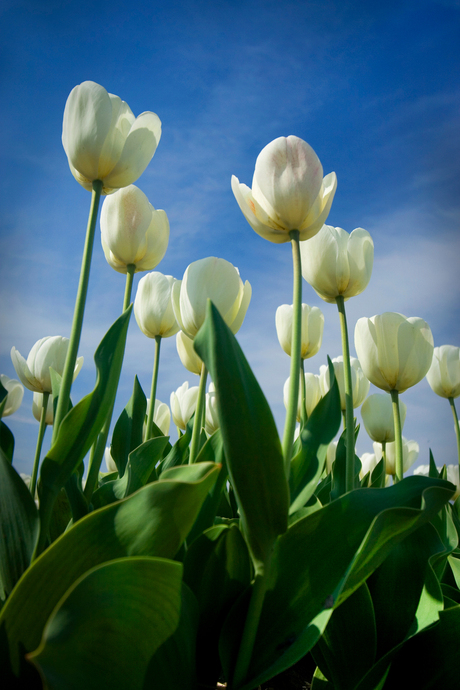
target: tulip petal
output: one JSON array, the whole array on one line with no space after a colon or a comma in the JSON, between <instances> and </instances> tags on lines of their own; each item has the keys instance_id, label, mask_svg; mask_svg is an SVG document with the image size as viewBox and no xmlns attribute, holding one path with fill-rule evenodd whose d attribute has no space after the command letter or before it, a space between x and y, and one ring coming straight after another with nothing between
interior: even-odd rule
<instances>
[{"instance_id":1,"label":"tulip petal","mask_svg":"<svg viewBox=\"0 0 460 690\"><path fill-rule=\"evenodd\" d=\"M246 219L256 233L262 237L274 243L284 243L290 241L289 235L284 229L273 227L273 223L265 211L253 197L251 189L244 184L239 182L238 178L232 176L231 184L234 195L238 204Z\"/></svg>"},{"instance_id":2,"label":"tulip petal","mask_svg":"<svg viewBox=\"0 0 460 690\"><path fill-rule=\"evenodd\" d=\"M337 178L334 171L325 176L323 181L323 185L319 194L307 216L299 229L300 233L300 240L306 240L314 236L321 228L324 224L329 214L330 210L337 186Z\"/></svg>"},{"instance_id":3,"label":"tulip petal","mask_svg":"<svg viewBox=\"0 0 460 690\"><path fill-rule=\"evenodd\" d=\"M40 383L31 372L25 359L14 346L10 352L13 365L18 376L23 385L28 389L35 392L40 392L42 389Z\"/></svg>"},{"instance_id":4,"label":"tulip petal","mask_svg":"<svg viewBox=\"0 0 460 690\"><path fill-rule=\"evenodd\" d=\"M236 316L232 323L229 324L231 330L233 334L237 333L241 327L245 317L251 299L252 293L252 287L248 280L244 285L242 297L240 305Z\"/></svg>"},{"instance_id":5,"label":"tulip petal","mask_svg":"<svg viewBox=\"0 0 460 690\"><path fill-rule=\"evenodd\" d=\"M170 228L168 217L164 210L155 210L150 204L152 211L152 217L151 222L146 232L146 246L144 255L139 259L136 258L136 272L152 270L159 264L164 257L168 247L169 242Z\"/></svg>"}]
</instances>

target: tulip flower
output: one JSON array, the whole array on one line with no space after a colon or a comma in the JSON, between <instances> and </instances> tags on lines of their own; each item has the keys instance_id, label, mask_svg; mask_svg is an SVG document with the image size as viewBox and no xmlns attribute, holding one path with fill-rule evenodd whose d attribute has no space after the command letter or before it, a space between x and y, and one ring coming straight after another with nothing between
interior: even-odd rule
<instances>
[{"instance_id":1,"label":"tulip flower","mask_svg":"<svg viewBox=\"0 0 460 690\"><path fill-rule=\"evenodd\" d=\"M213 385L212 381L209 386L208 392L206 396L205 430L208 435L212 435L216 430L220 428L220 425L217 407L217 402L214 383Z\"/></svg>"},{"instance_id":2,"label":"tulip flower","mask_svg":"<svg viewBox=\"0 0 460 690\"><path fill-rule=\"evenodd\" d=\"M406 472L417 460L419 453L419 444L414 440L408 440L402 436L403 460L403 472ZM385 464L386 474L394 476L397 474L396 461L396 442L391 442L386 444L385 459ZM382 446L380 443L374 442L373 446L375 454L377 458L377 462L379 462L383 455Z\"/></svg>"},{"instance_id":3,"label":"tulip flower","mask_svg":"<svg viewBox=\"0 0 460 690\"><path fill-rule=\"evenodd\" d=\"M176 282L173 287L172 296L174 312L181 329L189 338L193 339L205 320L207 300L211 299L223 318L234 334L238 331L242 324L251 298L252 290L249 282L243 283L240 277L238 269L226 260L213 257L209 257L192 263L187 268L181 282Z\"/></svg>"},{"instance_id":4,"label":"tulip flower","mask_svg":"<svg viewBox=\"0 0 460 690\"><path fill-rule=\"evenodd\" d=\"M390 396L385 394L374 394L367 397L363 403L361 409L361 415L366 431L372 440L381 443L394 442L395 438L392 402ZM401 427L403 427L406 415L407 406L400 400L400 409Z\"/></svg>"},{"instance_id":5,"label":"tulip flower","mask_svg":"<svg viewBox=\"0 0 460 690\"><path fill-rule=\"evenodd\" d=\"M198 393L198 385L190 388L188 382L184 382L176 391L171 393L170 400L170 405L173 421L176 426L184 431L188 422L194 413L196 408Z\"/></svg>"},{"instance_id":6,"label":"tulip flower","mask_svg":"<svg viewBox=\"0 0 460 690\"><path fill-rule=\"evenodd\" d=\"M293 229L299 231L301 240L307 240L317 233L325 222L329 213L337 184L335 173L330 173L323 180L323 170L319 159L309 144L295 136L276 138L262 150L257 159L253 179L252 190L233 176L231 184L234 195L246 219L254 230L265 239L275 243L282 243L291 241L289 234Z\"/></svg>"},{"instance_id":7,"label":"tulip flower","mask_svg":"<svg viewBox=\"0 0 460 690\"><path fill-rule=\"evenodd\" d=\"M42 414L44 403L44 396L42 393L34 392L33 397L32 408L32 412L35 419L40 422L42 418ZM45 424L50 426L53 425L54 417L53 398L49 395L47 402L45 416Z\"/></svg>"},{"instance_id":8,"label":"tulip flower","mask_svg":"<svg viewBox=\"0 0 460 690\"><path fill-rule=\"evenodd\" d=\"M368 473L372 473L378 463L375 453L365 453L360 457L361 465L360 478L363 479Z\"/></svg>"},{"instance_id":9,"label":"tulip flower","mask_svg":"<svg viewBox=\"0 0 460 690\"><path fill-rule=\"evenodd\" d=\"M306 304L302 304L301 329L301 360L312 357L319 351L322 341L324 322L324 315L318 307L311 307ZM278 339L282 348L286 354L291 355L292 326L293 320L293 305L285 305L278 306L276 313L276 328Z\"/></svg>"},{"instance_id":10,"label":"tulip flower","mask_svg":"<svg viewBox=\"0 0 460 690\"><path fill-rule=\"evenodd\" d=\"M146 271L155 268L165 255L169 240L169 223L166 214L163 210L155 210L143 192L133 184L106 198L102 207L100 223L102 245L106 259L110 266L119 272L126 274L130 265L134 266L134 272Z\"/></svg>"},{"instance_id":11,"label":"tulip flower","mask_svg":"<svg viewBox=\"0 0 460 690\"><path fill-rule=\"evenodd\" d=\"M319 376L308 372L304 374L305 386L305 405L307 417L309 417L321 399L322 396L320 387ZM288 406L290 391L290 377L288 377L283 388L283 398L286 409ZM301 396L299 393L296 421L300 422L302 418L302 403Z\"/></svg>"},{"instance_id":12,"label":"tulip flower","mask_svg":"<svg viewBox=\"0 0 460 690\"><path fill-rule=\"evenodd\" d=\"M460 394L460 348L455 346L447 345L434 348L431 366L426 375L429 384L432 389L438 396L446 398L457 398Z\"/></svg>"},{"instance_id":13,"label":"tulip flower","mask_svg":"<svg viewBox=\"0 0 460 690\"><path fill-rule=\"evenodd\" d=\"M20 382L15 379L11 379L7 376L1 373L0 378L1 385L6 389L7 393L5 405L0 416L9 416L18 410L22 402L24 391L24 389Z\"/></svg>"},{"instance_id":14,"label":"tulip flower","mask_svg":"<svg viewBox=\"0 0 460 690\"><path fill-rule=\"evenodd\" d=\"M351 357L350 359L352 378L352 383L353 399L352 397L353 409L360 406L369 392L370 384L363 372L358 359ZM342 411L346 409L345 389L344 380L344 368L343 355L332 360L335 376L338 384ZM325 365L321 365L319 379L322 396L326 395L330 388L329 368Z\"/></svg>"},{"instance_id":15,"label":"tulip flower","mask_svg":"<svg viewBox=\"0 0 460 690\"><path fill-rule=\"evenodd\" d=\"M183 331L179 331L176 336L176 346L179 357L184 367L192 373L199 375L201 374L203 362L196 352L193 345L193 340L186 335Z\"/></svg>"},{"instance_id":16,"label":"tulip flower","mask_svg":"<svg viewBox=\"0 0 460 690\"><path fill-rule=\"evenodd\" d=\"M170 410L167 404L160 401L161 400L156 399L155 402L153 416L153 420L156 425L162 432L164 436L168 436L170 427L171 414ZM148 418L150 410L150 400L148 397L147 402L146 414Z\"/></svg>"},{"instance_id":17,"label":"tulip flower","mask_svg":"<svg viewBox=\"0 0 460 690\"><path fill-rule=\"evenodd\" d=\"M179 329L174 313L171 298L173 284L178 281L171 276L162 274L158 272L152 272L143 277L139 282L134 303L134 314L140 330L149 338L162 337L170 337L176 334Z\"/></svg>"},{"instance_id":18,"label":"tulip flower","mask_svg":"<svg viewBox=\"0 0 460 690\"><path fill-rule=\"evenodd\" d=\"M11 358L17 374L23 385L31 391L43 393L44 392L51 393L52 389L51 385L50 366L61 376L63 371L69 343L67 338L59 336L43 338L35 343L30 352L26 361L14 346L11 350ZM81 369L83 362L83 357L78 357L73 374L73 381Z\"/></svg>"},{"instance_id":19,"label":"tulip flower","mask_svg":"<svg viewBox=\"0 0 460 690\"><path fill-rule=\"evenodd\" d=\"M101 86L89 80L73 88L66 102L63 122L62 141L73 177L86 189L91 190L93 181L100 180L103 184L102 193L109 194L115 190L132 184L143 173L154 154L161 136L161 121L154 112L144 112L136 118L127 104L117 96L109 93Z\"/></svg>"},{"instance_id":20,"label":"tulip flower","mask_svg":"<svg viewBox=\"0 0 460 690\"><path fill-rule=\"evenodd\" d=\"M302 273L304 278L324 301L335 304L337 297L341 295L346 300L363 292L369 282L373 268L374 248L373 240L368 232L362 228L357 228L349 234L341 228L324 225L318 233L309 241L301 243Z\"/></svg>"}]
</instances>

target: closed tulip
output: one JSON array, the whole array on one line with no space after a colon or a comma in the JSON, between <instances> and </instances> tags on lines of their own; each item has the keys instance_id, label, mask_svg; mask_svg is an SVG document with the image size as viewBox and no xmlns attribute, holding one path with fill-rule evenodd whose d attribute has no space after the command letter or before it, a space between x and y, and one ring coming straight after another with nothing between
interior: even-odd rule
<instances>
[{"instance_id":1,"label":"closed tulip","mask_svg":"<svg viewBox=\"0 0 460 690\"><path fill-rule=\"evenodd\" d=\"M169 223L166 213L162 210L155 210L144 193L133 184L106 198L102 207L100 223L101 227L101 242L106 259L110 266L120 273L127 274L127 265L135 265L135 272L151 270L156 267L165 255L169 240Z\"/></svg>"},{"instance_id":2,"label":"closed tulip","mask_svg":"<svg viewBox=\"0 0 460 690\"><path fill-rule=\"evenodd\" d=\"M179 357L184 367L192 373L200 375L202 370L202 361L196 352L193 345L193 340L186 335L183 331L179 331L176 336L176 346Z\"/></svg>"},{"instance_id":3,"label":"closed tulip","mask_svg":"<svg viewBox=\"0 0 460 690\"><path fill-rule=\"evenodd\" d=\"M355 328L355 346L358 357L365 375L375 386L388 392L395 391L401 393L415 385L427 374L432 361L434 345L431 331L427 323L423 319L416 317L407 318L399 313L388 312L369 318L359 318Z\"/></svg>"},{"instance_id":4,"label":"closed tulip","mask_svg":"<svg viewBox=\"0 0 460 690\"><path fill-rule=\"evenodd\" d=\"M322 398L320 386L319 376L308 372L304 374L305 380L305 403L307 416L310 416L314 409ZM284 404L287 409L290 389L290 378L289 376L284 385L283 393ZM299 398L296 418L299 423L301 420L301 395L299 391Z\"/></svg>"},{"instance_id":5,"label":"closed tulip","mask_svg":"<svg viewBox=\"0 0 460 690\"><path fill-rule=\"evenodd\" d=\"M309 358L315 355L319 350L321 346L324 326L324 315L318 307L311 307L306 304L302 304L301 339L301 359ZM280 305L276 312L276 328L278 339L282 348L286 354L291 355L292 324L293 318L293 305Z\"/></svg>"},{"instance_id":6,"label":"closed tulip","mask_svg":"<svg viewBox=\"0 0 460 690\"><path fill-rule=\"evenodd\" d=\"M171 417L171 413L169 408L167 404L155 398L155 403L153 416L153 420L156 425L162 432L164 436L167 436L169 433ZM148 417L149 412L150 408L150 400L148 397L147 401L146 416Z\"/></svg>"},{"instance_id":7,"label":"closed tulip","mask_svg":"<svg viewBox=\"0 0 460 690\"><path fill-rule=\"evenodd\" d=\"M41 421L42 412L43 408L43 393L34 392L33 397L32 408L32 412L35 419L39 422ZM53 400L52 396L49 396L45 413L45 425L53 425L54 417L54 411Z\"/></svg>"},{"instance_id":8,"label":"closed tulip","mask_svg":"<svg viewBox=\"0 0 460 690\"><path fill-rule=\"evenodd\" d=\"M318 232L327 219L336 189L337 182L335 173L330 173L323 180L323 170L319 158L309 144L295 136L276 138L262 150L257 159L251 189L232 176L232 190L243 214L255 232L271 242L280 243L290 242L289 231L298 229L300 240L307 240Z\"/></svg>"},{"instance_id":9,"label":"closed tulip","mask_svg":"<svg viewBox=\"0 0 460 690\"><path fill-rule=\"evenodd\" d=\"M209 257L192 263L186 269L182 281L174 284L172 297L174 312L181 329L189 338L193 339L204 322L208 297L212 301L234 334L238 331L242 324L251 298L252 290L249 282L243 283L240 277L238 269L226 260L213 257Z\"/></svg>"},{"instance_id":10,"label":"closed tulip","mask_svg":"<svg viewBox=\"0 0 460 690\"><path fill-rule=\"evenodd\" d=\"M408 440L404 437L402 437L403 465L403 471L406 472L417 460L419 453L419 444L414 440ZM394 476L396 473L396 451L394 442L386 443L385 452L385 465L386 473ZM382 444L375 442L373 445L375 454L377 458L377 463L382 458Z\"/></svg>"},{"instance_id":11,"label":"closed tulip","mask_svg":"<svg viewBox=\"0 0 460 690\"><path fill-rule=\"evenodd\" d=\"M361 415L366 431L372 440L381 443L393 442L395 440L393 411L391 397L385 394L374 394L367 397L361 408ZM407 407L401 400L399 406L401 428L403 427L406 415Z\"/></svg>"},{"instance_id":12,"label":"closed tulip","mask_svg":"<svg viewBox=\"0 0 460 690\"><path fill-rule=\"evenodd\" d=\"M455 346L447 345L434 348L431 366L426 375L429 385L436 394L442 397L454 399L460 395L460 348Z\"/></svg>"},{"instance_id":13,"label":"closed tulip","mask_svg":"<svg viewBox=\"0 0 460 690\"><path fill-rule=\"evenodd\" d=\"M46 392L51 393L52 389L51 385L50 366L61 376L63 371L67 353L69 341L68 339L60 336L44 337L35 343L30 352L26 361L14 346L11 351L12 361L19 378L25 387L32 391L41 393ZM83 357L77 358L73 376L74 381L83 364Z\"/></svg>"},{"instance_id":14,"label":"closed tulip","mask_svg":"<svg viewBox=\"0 0 460 690\"><path fill-rule=\"evenodd\" d=\"M212 435L216 430L220 428L219 418L217 408L217 402L214 383L213 385L212 381L209 386L208 392L206 395L206 400L205 407L206 411L205 416L205 430L208 435Z\"/></svg>"},{"instance_id":15,"label":"closed tulip","mask_svg":"<svg viewBox=\"0 0 460 690\"><path fill-rule=\"evenodd\" d=\"M187 423L195 412L198 397L199 387L195 386L190 388L188 382L184 382L176 391L171 393L170 400L170 405L173 421L176 426L185 431Z\"/></svg>"},{"instance_id":16,"label":"closed tulip","mask_svg":"<svg viewBox=\"0 0 460 690\"><path fill-rule=\"evenodd\" d=\"M89 80L73 88L66 102L63 122L62 141L73 177L86 189L91 190L93 181L101 180L103 184L103 193L108 194L119 188L125 187L135 182L144 171L154 154L161 136L161 121L154 112L144 112L136 118L127 104L117 96L109 93L101 86Z\"/></svg>"},{"instance_id":17,"label":"closed tulip","mask_svg":"<svg viewBox=\"0 0 460 690\"><path fill-rule=\"evenodd\" d=\"M0 378L0 382L7 392L7 398L2 415L3 417L11 415L18 410L22 402L24 393L24 389L20 382L15 379L11 379L7 376L1 373Z\"/></svg>"},{"instance_id":18,"label":"closed tulip","mask_svg":"<svg viewBox=\"0 0 460 690\"><path fill-rule=\"evenodd\" d=\"M171 299L172 287L176 279L171 276L162 274L158 272L152 272L143 277L139 282L134 303L134 314L140 330L149 338L154 338L158 336L165 338L175 335L179 329L174 313Z\"/></svg>"},{"instance_id":19,"label":"closed tulip","mask_svg":"<svg viewBox=\"0 0 460 690\"><path fill-rule=\"evenodd\" d=\"M352 380L353 402L353 409L360 406L369 392L370 384L363 372L358 359L351 357L350 359ZM338 384L342 411L346 409L344 374L343 355L332 360L335 376ZM325 365L321 365L319 379L321 391L323 396L329 391L330 385L329 368Z\"/></svg>"},{"instance_id":20,"label":"closed tulip","mask_svg":"<svg viewBox=\"0 0 460 690\"><path fill-rule=\"evenodd\" d=\"M324 225L318 233L307 243L301 243L302 273L304 278L324 301L334 303L337 297L342 295L345 301L361 293L368 285L371 275L373 266L374 248L373 240L368 232L362 228L357 228L349 234L341 228Z\"/></svg>"}]
</instances>

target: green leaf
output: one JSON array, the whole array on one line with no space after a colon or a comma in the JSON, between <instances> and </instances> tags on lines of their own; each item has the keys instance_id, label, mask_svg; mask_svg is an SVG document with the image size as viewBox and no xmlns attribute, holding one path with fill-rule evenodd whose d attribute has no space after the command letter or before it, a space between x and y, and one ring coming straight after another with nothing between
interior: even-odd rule
<instances>
[{"instance_id":1,"label":"green leaf","mask_svg":"<svg viewBox=\"0 0 460 690\"><path fill-rule=\"evenodd\" d=\"M330 375L332 384L329 391L321 400L315 408L309 418L299 437L301 445L300 452L292 459L289 481L291 500L290 515L306 504L316 489L326 461L327 447L339 430L341 419L340 396L332 365L329 360Z\"/></svg>"},{"instance_id":2,"label":"green leaf","mask_svg":"<svg viewBox=\"0 0 460 690\"><path fill-rule=\"evenodd\" d=\"M38 512L34 501L23 480L0 449L0 600L4 600L12 590L18 580L29 565L38 536L39 528Z\"/></svg>"},{"instance_id":3,"label":"green leaf","mask_svg":"<svg viewBox=\"0 0 460 690\"><path fill-rule=\"evenodd\" d=\"M6 458L11 464L13 460L14 448L15 442L13 434L9 428L4 422L0 420L0 449L4 454Z\"/></svg>"},{"instance_id":4,"label":"green leaf","mask_svg":"<svg viewBox=\"0 0 460 690\"><path fill-rule=\"evenodd\" d=\"M192 434L192 428L189 422L186 428L186 430L173 446L169 452L162 461L158 469L158 475L160 476L163 471L172 467L185 464L188 462L189 452L189 446ZM192 419L195 418L193 414Z\"/></svg>"},{"instance_id":5,"label":"green leaf","mask_svg":"<svg viewBox=\"0 0 460 690\"><path fill-rule=\"evenodd\" d=\"M114 690L124 690L128 687L141 689L151 660L155 653L178 629L181 611L181 585L182 565L176 562L159 558L137 557L110 561L94 568L85 574L68 590L51 615L45 628L42 641L38 649L29 655L29 659L38 667L48 686L54 690L99 690L105 687Z\"/></svg>"},{"instance_id":6,"label":"green leaf","mask_svg":"<svg viewBox=\"0 0 460 690\"><path fill-rule=\"evenodd\" d=\"M104 562L118 558L132 556L174 557L195 521L202 504L219 473L219 467L209 463L177 468L180 472L148 485L128 498L91 513L78 522L47 549L24 574L0 612L0 622L5 621L10 647L12 664L16 673L19 666L18 643L22 643L27 651L35 649L39 643L43 628L54 607L72 584L88 570Z\"/></svg>"},{"instance_id":7,"label":"green leaf","mask_svg":"<svg viewBox=\"0 0 460 690\"><path fill-rule=\"evenodd\" d=\"M281 446L272 413L242 351L233 334L223 320L215 306L208 300L206 320L194 340L194 346L210 373L215 385L220 425L229 475L237 500L245 534L256 567L260 567L267 558L276 537L287 529L289 506L289 491L285 474Z\"/></svg>"},{"instance_id":8,"label":"green leaf","mask_svg":"<svg viewBox=\"0 0 460 690\"><path fill-rule=\"evenodd\" d=\"M111 454L116 464L120 477L123 477L128 459L130 453L142 444L143 432L143 428L146 410L146 397L136 375L135 378L132 396L117 421L113 432L111 448Z\"/></svg>"},{"instance_id":9,"label":"green leaf","mask_svg":"<svg viewBox=\"0 0 460 690\"><path fill-rule=\"evenodd\" d=\"M346 431L344 431L339 440L337 447L335 460L332 467L331 478L331 500L335 500L346 493ZM354 469L355 485L356 487L359 480L359 475L361 468L361 463L359 458L356 454L354 457ZM355 429L355 443L358 433L359 427Z\"/></svg>"}]
</instances>

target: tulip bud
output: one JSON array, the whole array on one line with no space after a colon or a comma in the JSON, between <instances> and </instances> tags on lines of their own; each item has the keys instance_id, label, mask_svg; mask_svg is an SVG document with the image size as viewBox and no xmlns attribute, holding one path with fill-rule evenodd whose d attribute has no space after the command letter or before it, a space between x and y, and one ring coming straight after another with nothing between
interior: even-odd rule
<instances>
[{"instance_id":1,"label":"tulip bud","mask_svg":"<svg viewBox=\"0 0 460 690\"><path fill-rule=\"evenodd\" d=\"M213 385L212 381L209 386L208 392L206 396L205 430L208 435L212 435L216 430L220 428L219 418L217 408L217 402L214 383Z\"/></svg>"},{"instance_id":2,"label":"tulip bud","mask_svg":"<svg viewBox=\"0 0 460 690\"><path fill-rule=\"evenodd\" d=\"M155 405L154 410L153 421L157 427L161 430L164 436L167 436L169 434L171 415L170 409L166 403L164 403L157 399L155 399ZM150 400L148 397L147 401L146 414L147 419L149 413L150 407ZM144 424L144 438L145 436L146 424Z\"/></svg>"},{"instance_id":3,"label":"tulip bud","mask_svg":"<svg viewBox=\"0 0 460 690\"><path fill-rule=\"evenodd\" d=\"M383 394L373 394L366 398L361 408L361 415L366 431L372 440L380 443L392 442L395 440L393 411L392 402L390 396ZM405 420L407 408L403 402L399 400L399 409L401 428L403 428Z\"/></svg>"},{"instance_id":4,"label":"tulip bud","mask_svg":"<svg viewBox=\"0 0 460 690\"><path fill-rule=\"evenodd\" d=\"M195 412L198 397L199 387L195 386L190 388L188 382L186 382L175 391L171 393L170 400L170 405L173 421L176 426L185 431L187 423Z\"/></svg>"},{"instance_id":5,"label":"tulip bud","mask_svg":"<svg viewBox=\"0 0 460 690\"><path fill-rule=\"evenodd\" d=\"M33 397L32 407L32 411L33 415L38 422L40 422L42 417L43 407L43 393L34 392ZM45 425L53 425L54 417L53 397L50 395L48 398L47 405L45 413Z\"/></svg>"},{"instance_id":6,"label":"tulip bud","mask_svg":"<svg viewBox=\"0 0 460 690\"><path fill-rule=\"evenodd\" d=\"M15 379L11 379L7 376L1 373L0 377L0 381L7 392L7 398L2 415L4 417L11 415L18 410L22 402L24 391L24 389L20 382Z\"/></svg>"},{"instance_id":7,"label":"tulip bud","mask_svg":"<svg viewBox=\"0 0 460 690\"><path fill-rule=\"evenodd\" d=\"M374 248L373 240L368 232L362 228L357 228L349 234L341 228L325 225L309 242L300 244L303 277L315 290L320 297L327 302L332 303L336 302L336 297L341 296L346 300L361 293L368 285L371 275L373 266Z\"/></svg>"},{"instance_id":8,"label":"tulip bud","mask_svg":"<svg viewBox=\"0 0 460 690\"><path fill-rule=\"evenodd\" d=\"M399 313L388 312L369 318L359 318L355 328L355 347L365 375L377 387L388 392L395 390L401 393L415 385L425 376L429 369L432 361L434 345L431 331L427 323L423 319L416 317L407 318Z\"/></svg>"},{"instance_id":9,"label":"tulip bud","mask_svg":"<svg viewBox=\"0 0 460 690\"><path fill-rule=\"evenodd\" d=\"M321 399L321 393L319 379L317 375L308 372L304 374L305 380L305 403L307 416L309 417ZM287 409L288 405L290 388L290 378L289 376L284 385L283 392L284 405ZM299 423L301 420L301 391L299 391L299 398L296 418Z\"/></svg>"},{"instance_id":10,"label":"tulip bud","mask_svg":"<svg viewBox=\"0 0 460 690\"><path fill-rule=\"evenodd\" d=\"M366 397L369 391L370 384L363 372L358 359L350 356L353 398L353 408L359 407ZM332 360L335 375L339 388L341 407L343 412L346 408L343 356L340 356ZM319 379L322 396L326 395L330 388L329 368L325 365L321 365Z\"/></svg>"},{"instance_id":11,"label":"tulip bud","mask_svg":"<svg viewBox=\"0 0 460 690\"><path fill-rule=\"evenodd\" d=\"M301 327L301 359L309 358L315 355L321 347L324 323L324 315L318 307L311 307L306 304L302 304ZM283 350L290 356L291 352L293 309L293 305L281 305L276 312L276 328L278 339Z\"/></svg>"},{"instance_id":12,"label":"tulip bud","mask_svg":"<svg viewBox=\"0 0 460 690\"><path fill-rule=\"evenodd\" d=\"M54 369L60 376L62 376L69 343L69 339L59 336L45 337L35 343L30 352L26 361L14 346L11 351L12 361L19 378L25 387L35 392L46 392L51 393L52 389L51 384L50 371L50 367ZM76 362L73 379L75 379L83 364L83 357L79 357Z\"/></svg>"},{"instance_id":13,"label":"tulip bud","mask_svg":"<svg viewBox=\"0 0 460 690\"><path fill-rule=\"evenodd\" d=\"M100 222L102 247L107 261L112 268L121 273L127 274L127 265L135 265L135 272L151 270L156 267L165 255L169 240L169 222L165 212L161 210L155 210L143 192L133 184L106 198L102 207Z\"/></svg>"},{"instance_id":14,"label":"tulip bud","mask_svg":"<svg viewBox=\"0 0 460 690\"><path fill-rule=\"evenodd\" d=\"M406 472L417 460L419 453L419 444L414 440L408 440L404 437L402 437L403 463L403 471ZM393 476L396 474L395 463L395 442L386 443L385 450L385 455L386 461L385 465L386 473ZM375 442L373 444L375 454L377 458L378 463L382 457L382 444Z\"/></svg>"},{"instance_id":15,"label":"tulip bud","mask_svg":"<svg viewBox=\"0 0 460 690\"><path fill-rule=\"evenodd\" d=\"M161 136L161 121L155 113L145 112L135 118L129 106L117 96L109 93L101 86L89 80L73 88L66 102L63 122L62 141L68 160L70 169L76 180L86 189L91 190L93 181L100 179L103 183L103 194L109 194L115 190L130 185L137 180L147 166L154 154Z\"/></svg>"},{"instance_id":16,"label":"tulip bud","mask_svg":"<svg viewBox=\"0 0 460 690\"><path fill-rule=\"evenodd\" d=\"M252 291L248 280L244 285L240 277L238 269L226 260L213 257L209 257L192 263L187 267L182 280L174 284L172 296L174 312L181 329L188 337L193 339L205 320L207 300L211 299L223 318L234 334L238 331L242 324L251 298Z\"/></svg>"},{"instance_id":17,"label":"tulip bud","mask_svg":"<svg viewBox=\"0 0 460 690\"><path fill-rule=\"evenodd\" d=\"M434 348L431 366L426 375L429 385L436 394L442 397L454 399L460 395L460 348L455 346L443 345L443 346Z\"/></svg>"},{"instance_id":18,"label":"tulip bud","mask_svg":"<svg viewBox=\"0 0 460 690\"><path fill-rule=\"evenodd\" d=\"M258 234L274 243L282 243L290 241L289 231L299 230L301 240L307 240L318 232L327 219L335 192L337 183L335 173L331 173L323 179L323 171L320 161L313 149L303 140L294 136L276 138L262 150L257 159L251 189L232 176L232 189L236 199L247 221Z\"/></svg>"},{"instance_id":19,"label":"tulip bud","mask_svg":"<svg viewBox=\"0 0 460 690\"><path fill-rule=\"evenodd\" d=\"M134 303L134 314L139 328L147 337L154 338L158 336L165 338L175 335L179 329L174 313L171 299L172 287L176 279L171 276L166 276L158 272L152 272L143 277L139 282Z\"/></svg>"},{"instance_id":20,"label":"tulip bud","mask_svg":"<svg viewBox=\"0 0 460 690\"><path fill-rule=\"evenodd\" d=\"M193 340L186 335L183 331L179 331L176 336L176 346L179 357L184 367L192 373L200 375L202 370L202 361L196 352L193 345Z\"/></svg>"}]
</instances>

